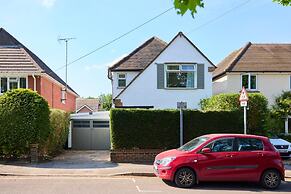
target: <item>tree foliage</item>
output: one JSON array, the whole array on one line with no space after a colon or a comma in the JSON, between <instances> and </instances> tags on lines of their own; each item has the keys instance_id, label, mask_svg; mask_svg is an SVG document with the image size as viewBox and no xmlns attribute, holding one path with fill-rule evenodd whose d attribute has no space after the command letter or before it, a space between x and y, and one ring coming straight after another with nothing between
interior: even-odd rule
<instances>
[{"instance_id":1,"label":"tree foliage","mask_svg":"<svg viewBox=\"0 0 291 194\"><path fill-rule=\"evenodd\" d=\"M101 106L101 110L107 110L107 111L111 109L112 105L112 95L110 94L101 94L98 98Z\"/></svg>"},{"instance_id":2,"label":"tree foliage","mask_svg":"<svg viewBox=\"0 0 291 194\"><path fill-rule=\"evenodd\" d=\"M183 15L189 10L192 16L197 13L197 8L204 8L204 4L203 0L174 0L174 6L177 11L178 14ZM274 0L272 1L280 4L284 6L291 6L291 0Z\"/></svg>"}]
</instances>

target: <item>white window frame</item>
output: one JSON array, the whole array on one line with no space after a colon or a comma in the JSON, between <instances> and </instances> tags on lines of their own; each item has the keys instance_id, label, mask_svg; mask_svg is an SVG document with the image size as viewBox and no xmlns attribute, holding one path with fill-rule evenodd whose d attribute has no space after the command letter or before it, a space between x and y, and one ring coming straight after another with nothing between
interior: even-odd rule
<instances>
[{"instance_id":1,"label":"white window frame","mask_svg":"<svg viewBox=\"0 0 291 194\"><path fill-rule=\"evenodd\" d=\"M125 88L127 85L127 74L125 73L117 73L117 88ZM119 86L119 80L125 80L125 86ZM121 78L118 76L123 75L124 75L124 78Z\"/></svg>"},{"instance_id":2,"label":"white window frame","mask_svg":"<svg viewBox=\"0 0 291 194\"><path fill-rule=\"evenodd\" d=\"M242 89L243 85L243 76L246 75L248 76L248 88L246 88L246 90L251 91L258 91L258 81L257 77L258 78L257 74L247 73L243 73L245 74L241 74L241 84L240 86ZM251 89L251 76L255 76L256 78L256 87L255 89Z\"/></svg>"},{"instance_id":3,"label":"white window frame","mask_svg":"<svg viewBox=\"0 0 291 194\"><path fill-rule=\"evenodd\" d=\"M62 104L66 104L67 97L67 93L66 88L61 88L61 100Z\"/></svg>"},{"instance_id":4,"label":"white window frame","mask_svg":"<svg viewBox=\"0 0 291 194\"><path fill-rule=\"evenodd\" d=\"M291 92L291 75L289 75L289 89Z\"/></svg>"},{"instance_id":5,"label":"white window frame","mask_svg":"<svg viewBox=\"0 0 291 194\"><path fill-rule=\"evenodd\" d=\"M185 90L189 90L198 88L197 87L197 64L195 63L168 63L164 65L164 85L166 89ZM167 72L194 72L194 87L168 87L167 84ZM194 70L182 70L182 66L184 65L192 65L194 68ZM179 66L179 70L168 70L167 66Z\"/></svg>"},{"instance_id":6,"label":"white window frame","mask_svg":"<svg viewBox=\"0 0 291 194\"><path fill-rule=\"evenodd\" d=\"M7 78L7 91L11 90L10 89L10 78L17 78L17 89L21 88L20 87L20 78L25 78L26 80L26 88L24 89L28 89L28 76L13 76L15 75L7 76L1 76L0 74L0 88L1 86L1 78ZM2 94L0 89L0 95L4 94L3 93Z\"/></svg>"}]
</instances>

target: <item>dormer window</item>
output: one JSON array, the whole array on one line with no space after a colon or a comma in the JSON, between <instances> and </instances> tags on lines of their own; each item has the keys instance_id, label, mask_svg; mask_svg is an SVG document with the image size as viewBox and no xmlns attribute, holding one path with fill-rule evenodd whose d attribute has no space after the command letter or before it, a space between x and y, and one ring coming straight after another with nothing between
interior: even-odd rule
<instances>
[{"instance_id":1,"label":"dormer window","mask_svg":"<svg viewBox=\"0 0 291 194\"><path fill-rule=\"evenodd\" d=\"M124 73L119 73L118 76L118 88L122 88L126 87L126 74Z\"/></svg>"}]
</instances>

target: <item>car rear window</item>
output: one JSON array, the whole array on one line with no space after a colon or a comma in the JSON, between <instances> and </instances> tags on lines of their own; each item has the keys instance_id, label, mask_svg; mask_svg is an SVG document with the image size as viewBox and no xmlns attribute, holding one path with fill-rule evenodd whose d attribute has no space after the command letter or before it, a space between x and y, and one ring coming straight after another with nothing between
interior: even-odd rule
<instances>
[{"instance_id":1,"label":"car rear window","mask_svg":"<svg viewBox=\"0 0 291 194\"><path fill-rule=\"evenodd\" d=\"M264 149L263 142L261 140L253 138L238 138L238 151L251 151L262 150Z\"/></svg>"}]
</instances>

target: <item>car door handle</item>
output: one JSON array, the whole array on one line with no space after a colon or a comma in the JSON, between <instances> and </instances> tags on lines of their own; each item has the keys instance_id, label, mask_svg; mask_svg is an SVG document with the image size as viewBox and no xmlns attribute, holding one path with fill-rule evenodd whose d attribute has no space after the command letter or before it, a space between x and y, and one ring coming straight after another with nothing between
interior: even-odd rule
<instances>
[{"instance_id":1,"label":"car door handle","mask_svg":"<svg viewBox=\"0 0 291 194\"><path fill-rule=\"evenodd\" d=\"M257 155L261 156L265 155L261 152L257 153Z\"/></svg>"},{"instance_id":2,"label":"car door handle","mask_svg":"<svg viewBox=\"0 0 291 194\"><path fill-rule=\"evenodd\" d=\"M226 157L229 157L231 158L235 155L233 154L227 154Z\"/></svg>"}]
</instances>

